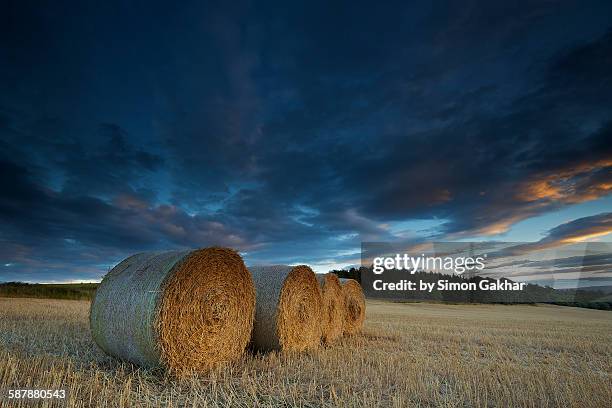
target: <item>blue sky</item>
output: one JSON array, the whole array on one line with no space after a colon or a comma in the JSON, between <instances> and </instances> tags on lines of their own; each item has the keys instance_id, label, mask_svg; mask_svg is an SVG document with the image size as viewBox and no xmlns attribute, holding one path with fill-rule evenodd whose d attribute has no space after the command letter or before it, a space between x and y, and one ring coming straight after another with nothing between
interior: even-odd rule
<instances>
[{"instance_id":1,"label":"blue sky","mask_svg":"<svg viewBox=\"0 0 612 408\"><path fill-rule=\"evenodd\" d=\"M248 263L309 263L319 272L356 263L362 241L441 240L495 240L563 243L567 239L611 240L612 134L612 5L608 2L425 2L353 3L305 2L301 3L243 2L221 5L211 2L81 2L36 5L16 2L3 5L0 20L0 167L1 173L0 228L0 281L59 281L98 280L111 267L132 252L220 245L239 249Z\"/></svg>"}]
</instances>

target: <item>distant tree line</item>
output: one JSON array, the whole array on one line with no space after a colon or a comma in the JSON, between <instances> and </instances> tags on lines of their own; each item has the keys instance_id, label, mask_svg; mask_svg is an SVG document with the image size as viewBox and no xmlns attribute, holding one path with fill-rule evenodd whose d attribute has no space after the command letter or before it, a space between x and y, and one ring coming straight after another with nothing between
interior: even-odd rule
<instances>
[{"instance_id":1,"label":"distant tree line","mask_svg":"<svg viewBox=\"0 0 612 408\"><path fill-rule=\"evenodd\" d=\"M477 290L455 291L434 291L430 293L425 291L382 291L373 296L371 290L366 294L370 297L399 301L435 301L455 303L500 303L504 304L523 303L549 303L558 305L608 310L612 310L612 304L609 300L610 296L600 291L581 289L569 289L557 290L550 287L532 284L527 284L523 291L495 291ZM91 300L99 283L62 284L34 284L19 282L0 283L0 297L54 298L59 299L82 300ZM385 271L385 281L398 281L402 279L416 282L423 281L431 283L446 280L450 282L476 282L477 286L479 281L493 279L477 276L468 278L458 275L451 275L429 272L418 272L414 274L410 274L403 271ZM363 286L370 285L373 275L368 269L363 267L346 270L335 270L329 271L341 278L355 279ZM508 279L503 280L514 282Z\"/></svg>"},{"instance_id":2,"label":"distant tree line","mask_svg":"<svg viewBox=\"0 0 612 408\"><path fill-rule=\"evenodd\" d=\"M340 278L351 279L352 279L356 280L361 283L361 269L351 268L348 270L333 270L329 272L335 274Z\"/></svg>"},{"instance_id":3,"label":"distant tree line","mask_svg":"<svg viewBox=\"0 0 612 408\"><path fill-rule=\"evenodd\" d=\"M423 291L386 291L374 292L370 290L365 290L368 297L400 301L435 301L455 303L499 303L503 304L526 303L547 303L579 307L585 307L606 310L612 310L612 303L606 293L594 290L578 289L571 289L557 290L551 287L534 284L526 284L523 290L512 291L484 290L479 289L473 290L442 291L436 290L431 292ZM402 270L389 270L384 272L384 282L412 281L416 283L420 281L431 283L436 283L441 280L445 280L451 283L466 283L475 282L477 289L482 280L494 281L494 279L479 276L465 277L461 275L452 275L423 271L412 274ZM374 279L381 279L379 275L374 275L368 268L362 267L345 270L332 270L338 277L355 279L365 288L371 288ZM515 282L509 279L502 278L500 281Z\"/></svg>"},{"instance_id":4,"label":"distant tree line","mask_svg":"<svg viewBox=\"0 0 612 408\"><path fill-rule=\"evenodd\" d=\"M38 298L49 298L75 300L91 300L98 285L97 283L60 284L34 284L19 282L7 282L5 283L0 283L0 297L15 297Z\"/></svg>"}]
</instances>

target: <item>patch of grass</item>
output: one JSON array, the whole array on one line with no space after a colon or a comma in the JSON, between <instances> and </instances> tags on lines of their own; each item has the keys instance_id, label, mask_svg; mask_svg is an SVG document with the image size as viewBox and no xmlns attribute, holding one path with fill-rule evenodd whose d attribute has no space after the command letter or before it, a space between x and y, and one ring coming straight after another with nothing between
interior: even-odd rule
<instances>
[{"instance_id":1,"label":"patch of grass","mask_svg":"<svg viewBox=\"0 0 612 408\"><path fill-rule=\"evenodd\" d=\"M564 306L577 307L596 309L603 310L612 310L612 301L596 301L594 302L553 302L553 304Z\"/></svg>"},{"instance_id":2,"label":"patch of grass","mask_svg":"<svg viewBox=\"0 0 612 408\"><path fill-rule=\"evenodd\" d=\"M135 406L152 407L175 406L254 406L349 407L372 406L407 407L607 407L612 398L612 322L609 312L549 305L460 305L419 303L403 304L368 300L365 326L363 335L344 338L337 344L304 354L246 354L240 361L205 374L177 380L112 359L100 351L91 339L88 322L88 302L29 299L0 299L0 388L65 388L70 390L67 406ZM8 405L0 398L0 406L19 407L15 404Z\"/></svg>"},{"instance_id":3,"label":"patch of grass","mask_svg":"<svg viewBox=\"0 0 612 408\"><path fill-rule=\"evenodd\" d=\"M91 300L98 286L97 283L56 284L33 284L18 282L9 282L7 283L0 283L0 297L27 298L43 298L56 299L79 300Z\"/></svg>"}]
</instances>

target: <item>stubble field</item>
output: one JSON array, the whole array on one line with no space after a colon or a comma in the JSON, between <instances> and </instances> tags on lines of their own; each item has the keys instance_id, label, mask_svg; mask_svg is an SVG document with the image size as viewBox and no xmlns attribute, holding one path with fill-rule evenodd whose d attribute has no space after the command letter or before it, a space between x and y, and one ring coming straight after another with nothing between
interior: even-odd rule
<instances>
[{"instance_id":1,"label":"stubble field","mask_svg":"<svg viewBox=\"0 0 612 408\"><path fill-rule=\"evenodd\" d=\"M68 401L57 405L75 407L104 406L132 407L137 406L394 406L488 407L493 406L542 407L597 407L612 406L612 312L555 306L403 304L369 301L365 329L362 335L344 339L336 345L301 355L248 354L240 361L207 374L178 380L113 360L98 350L89 333L87 301L0 298L0 389L4 394L0 399L0 407L33 406L30 402L17 402L5 399L8 388L67 389Z\"/></svg>"}]
</instances>

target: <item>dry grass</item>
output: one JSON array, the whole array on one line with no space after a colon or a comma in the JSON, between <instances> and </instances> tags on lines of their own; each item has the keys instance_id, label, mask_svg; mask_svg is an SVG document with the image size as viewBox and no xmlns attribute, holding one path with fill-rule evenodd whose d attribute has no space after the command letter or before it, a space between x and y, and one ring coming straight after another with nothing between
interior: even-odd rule
<instances>
[{"instance_id":1,"label":"dry grass","mask_svg":"<svg viewBox=\"0 0 612 408\"><path fill-rule=\"evenodd\" d=\"M198 377L176 380L112 360L97 349L90 336L87 318L88 302L72 301L0 298L0 388L66 388L69 392L69 406L293 406L432 406L455 407L474 406L567 407L609 406L612 399L612 318L611 312L552 306L401 304L368 301L366 323L362 335L343 339L334 346L299 355L266 354L246 357L231 366ZM16 406L0 399L0 407Z\"/></svg>"}]
</instances>

